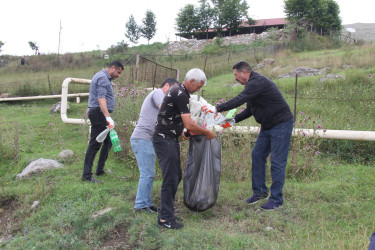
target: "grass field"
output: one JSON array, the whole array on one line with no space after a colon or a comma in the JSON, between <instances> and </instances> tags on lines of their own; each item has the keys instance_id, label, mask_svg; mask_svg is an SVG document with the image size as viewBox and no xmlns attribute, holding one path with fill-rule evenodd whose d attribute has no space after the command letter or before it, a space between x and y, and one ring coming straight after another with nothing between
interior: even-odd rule
<instances>
[{"instance_id":1,"label":"grass field","mask_svg":"<svg viewBox=\"0 0 375 250\"><path fill-rule=\"evenodd\" d=\"M176 215L184 219L185 229L176 231L160 229L155 225L157 216L133 211L138 179L138 170L128 140L132 130L130 121L135 120L144 95L140 89L136 98L125 95L117 100L119 106L113 114L124 151L120 154L110 153L106 166L107 174L99 178L105 185L95 185L81 182L81 177L89 127L84 125L63 124L59 114L51 114L50 109L56 100L0 103L0 248L7 249L135 249L325 249L367 249L370 236L375 230L375 191L374 145L370 142L329 141L298 139L294 138L287 168L287 177L284 190L285 205L280 209L266 212L259 209L263 202L250 206L244 201L251 196L250 151L256 137L236 135L227 131L218 136L222 143L223 158L219 196L215 207L201 213L192 212L184 206L182 184L176 196ZM372 60L363 55L373 56L374 47L368 46L351 50L350 56L347 48L309 53L289 54L289 59L297 64L299 60L313 65L319 60L322 65L332 67L331 71L344 74L346 79L320 84L318 77L300 78L301 93L315 98L300 98L297 108L313 117L309 125L325 120L328 129L345 129L374 130L374 79L370 75L374 70ZM20 180L14 178L32 161L40 158L56 160L60 150L72 149L75 156L63 162L65 167L36 174L29 178ZM233 79L231 74L223 74L210 78L205 94L213 104L229 94L234 96L242 87L232 87ZM81 103L69 102L71 108L67 117L78 118L84 116L88 101L83 99ZM273 79L287 97L292 94L294 80ZM158 167L152 194L155 204L159 206L161 181L160 171ZM181 143L181 154L184 162L186 156L188 141ZM353 65L353 69L345 70L341 68L343 58ZM98 212L108 208L112 210L99 217L92 217ZM240 125L257 125L252 117ZM319 155L304 150L307 146L320 151ZM362 97L362 101L337 101L348 97L353 100ZM310 164L305 163L312 153L314 158ZM40 202L37 207L31 208L35 200ZM295 169L300 167L302 174L297 175ZM21 79L26 79L28 75L20 75ZM284 64L280 55L280 67ZM292 99L286 98L292 107ZM272 180L268 176L267 185Z\"/></svg>"}]
</instances>

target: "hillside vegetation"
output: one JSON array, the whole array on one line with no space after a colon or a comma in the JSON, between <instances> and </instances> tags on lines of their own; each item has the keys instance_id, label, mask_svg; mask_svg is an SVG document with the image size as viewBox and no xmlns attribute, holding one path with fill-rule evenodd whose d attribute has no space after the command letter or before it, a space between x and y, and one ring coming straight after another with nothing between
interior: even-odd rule
<instances>
[{"instance_id":1,"label":"hillside vegetation","mask_svg":"<svg viewBox=\"0 0 375 250\"><path fill-rule=\"evenodd\" d=\"M184 207L182 183L179 187L176 197L176 215L184 219L185 228L179 231L160 229L156 226L157 215L133 212L133 208L138 182L138 169L128 141L146 93L144 82L125 82L126 77L117 80L115 88L117 107L113 115L123 150L119 154L111 151L106 166L106 175L97 178L105 183L101 185L80 182L89 129L88 125L63 124L59 114L50 113L50 107L59 100L0 102L0 248L7 249L111 249L174 249L178 248L199 249L321 249L325 248L344 249L367 249L369 238L375 229L375 219L372 215L375 210L375 192L374 143L364 141L324 140L317 138L293 137L287 168L287 177L284 190L285 204L281 209L270 212L260 211L260 203L249 207L244 201L251 196L251 150L257 135L238 134L227 130L217 135L222 144L222 169L219 196L214 207L202 213L193 212ZM321 76L299 77L295 127L311 128L316 130L335 129L375 131L375 98L375 46L371 44L334 46L335 43L320 37L311 37L310 43L306 40L273 54L263 52L255 55L253 48L243 46L226 48L216 44L218 53L208 55L208 84L200 94L212 104L227 100L240 92L244 87L236 85L231 70L232 62L238 60L248 60L254 67L265 58L272 57L276 63L256 70L275 81L293 110L296 78L278 78L300 66L323 69L327 67L325 77L328 73L343 76L325 81L320 81ZM7 65L0 69L0 87L18 83L22 86L36 84L43 78L60 85L67 76L88 79L107 62L101 56L99 52L92 53L28 58L33 64L48 65L35 68L29 64L22 68L18 64L18 58L7 58ZM152 59L163 65L171 65L183 72L192 67L203 68L207 54L186 55L178 57L156 57L167 45L155 44L138 48L142 52L147 51ZM69 149L74 152L74 156L63 161L64 167L39 173L25 179L15 178L29 163L40 158L59 160L57 156L61 150ZM70 99L68 117L75 118L85 117L87 98L78 103ZM157 165L157 173L152 193L155 205L160 205L161 172ZM312 41L326 49L310 51L293 52L305 43L311 46ZM133 48L125 53L111 54L110 59L126 60L137 48ZM181 141L181 158L185 163L188 147L188 141ZM245 126L258 124L251 118L238 124ZM106 208L110 211L98 217L93 216ZM47 80L39 88L48 88ZM31 205L36 201L41 202L35 208ZM72 56L67 62L62 59ZM267 184L271 181L268 173ZM228 50L232 54L228 60Z\"/></svg>"}]
</instances>

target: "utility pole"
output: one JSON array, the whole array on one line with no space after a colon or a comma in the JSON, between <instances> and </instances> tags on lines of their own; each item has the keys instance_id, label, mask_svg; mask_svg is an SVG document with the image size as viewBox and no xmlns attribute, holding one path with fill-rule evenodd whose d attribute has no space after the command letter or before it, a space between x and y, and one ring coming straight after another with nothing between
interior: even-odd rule
<instances>
[{"instance_id":1,"label":"utility pole","mask_svg":"<svg viewBox=\"0 0 375 250\"><path fill-rule=\"evenodd\" d=\"M60 19L60 24L59 33L59 37L58 50L58 54L59 56L60 44L61 31L62 29L61 25L61 21Z\"/></svg>"}]
</instances>

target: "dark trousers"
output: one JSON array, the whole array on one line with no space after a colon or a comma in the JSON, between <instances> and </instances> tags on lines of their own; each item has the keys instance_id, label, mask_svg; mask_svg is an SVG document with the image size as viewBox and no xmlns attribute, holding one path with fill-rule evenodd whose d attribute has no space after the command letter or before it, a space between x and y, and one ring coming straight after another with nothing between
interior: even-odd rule
<instances>
[{"instance_id":1,"label":"dark trousers","mask_svg":"<svg viewBox=\"0 0 375 250\"><path fill-rule=\"evenodd\" d=\"M158 135L154 135L152 140L156 155L158 159L159 165L161 169L163 178L161 189L159 218L164 220L173 219L174 217L174 201L178 186L182 178L182 171L180 165L180 149L179 144L177 139L171 139L165 138L165 139Z\"/></svg>"},{"instance_id":2,"label":"dark trousers","mask_svg":"<svg viewBox=\"0 0 375 250\"><path fill-rule=\"evenodd\" d=\"M98 143L95 138L104 130L106 129L107 123L105 117L99 108L90 108L88 112L88 116L91 123L91 130L89 144L86 152L83 172L82 179L90 180L92 176L92 169L94 160L96 155L100 148L101 148L100 154L98 162L96 169L96 173L99 174L103 172L104 170L105 163L107 159L110 148L111 150L112 144L109 135L109 133L103 143Z\"/></svg>"}]
</instances>

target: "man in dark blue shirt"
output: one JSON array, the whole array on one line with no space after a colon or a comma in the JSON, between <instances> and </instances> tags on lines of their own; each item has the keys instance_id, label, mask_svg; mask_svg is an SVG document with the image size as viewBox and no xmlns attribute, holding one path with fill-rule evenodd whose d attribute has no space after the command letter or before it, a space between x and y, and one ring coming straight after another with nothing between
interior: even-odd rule
<instances>
[{"instance_id":1,"label":"man in dark blue shirt","mask_svg":"<svg viewBox=\"0 0 375 250\"><path fill-rule=\"evenodd\" d=\"M96 142L96 137L108 126L109 130L114 128L114 122L109 114L113 112L115 105L115 100L111 81L121 76L121 74L124 68L120 61L115 60L110 63L107 68L95 74L91 82L90 87L88 105L88 112L87 112L91 125L90 139L88 147L86 151L82 180L95 183L103 183L92 177L92 170L93 162L97 153L101 146L101 150L96 171L96 176L104 174L104 166L110 149L112 145L108 134L103 143Z\"/></svg>"},{"instance_id":2,"label":"man in dark blue shirt","mask_svg":"<svg viewBox=\"0 0 375 250\"><path fill-rule=\"evenodd\" d=\"M216 106L216 112L226 111L238 107L247 102L247 108L235 116L234 120L237 123L253 115L255 119L261 126L261 130L258 137L252 152L252 182L253 196L247 200L247 203L253 204L264 198L268 197L268 189L265 182L267 157L271 154L271 168L272 184L270 188L271 194L268 202L261 207L265 210L271 210L279 207L283 205L283 200L282 191L285 180L285 170L294 121L293 116L289 107L275 83L258 73L253 71L250 65L246 61L241 61L233 66L233 72L236 80L245 86L243 91L237 96L225 103L220 104ZM231 126L229 123L225 125Z\"/></svg>"}]
</instances>

